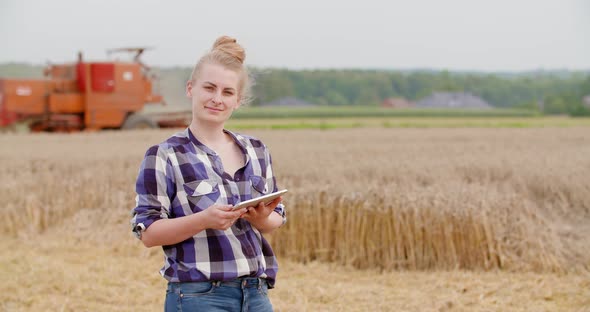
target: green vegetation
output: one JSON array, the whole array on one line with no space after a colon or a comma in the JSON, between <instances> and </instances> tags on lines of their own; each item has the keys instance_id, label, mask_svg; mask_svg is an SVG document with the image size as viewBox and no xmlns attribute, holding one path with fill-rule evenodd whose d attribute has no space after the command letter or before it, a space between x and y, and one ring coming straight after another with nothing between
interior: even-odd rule
<instances>
[{"instance_id":1,"label":"green vegetation","mask_svg":"<svg viewBox=\"0 0 590 312\"><path fill-rule=\"evenodd\" d=\"M346 106L340 107L325 106L321 107L247 107L237 110L232 117L234 119L249 119L256 118L265 119L288 118L330 118L371 117L465 117L473 118L474 117L532 117L540 115L535 110L515 109L491 109L487 110L477 109L420 109L416 108L406 109L398 109L384 108L372 106Z\"/></svg>"},{"instance_id":2,"label":"green vegetation","mask_svg":"<svg viewBox=\"0 0 590 312\"><path fill-rule=\"evenodd\" d=\"M375 117L353 118L349 117L315 118L292 118L266 119L262 118L238 119L233 118L228 121L227 128L238 130L261 129L315 129L326 130L342 128L518 128L567 127L590 127L590 118L575 118L563 116L553 116L549 117L448 117L444 118L436 117Z\"/></svg>"}]
</instances>

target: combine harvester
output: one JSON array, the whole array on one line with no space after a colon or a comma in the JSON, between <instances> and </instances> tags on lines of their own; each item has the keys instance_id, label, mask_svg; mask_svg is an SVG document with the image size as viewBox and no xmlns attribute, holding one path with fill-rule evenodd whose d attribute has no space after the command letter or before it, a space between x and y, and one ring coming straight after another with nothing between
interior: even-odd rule
<instances>
[{"instance_id":1,"label":"combine harvester","mask_svg":"<svg viewBox=\"0 0 590 312\"><path fill-rule=\"evenodd\" d=\"M185 127L190 122L191 116L190 111L170 113L155 113L149 114L142 112L145 105L166 105L161 95L154 93L153 88L156 79L148 67L141 62L139 58L146 48L127 48L112 50L108 52L125 52L136 53L132 62L85 62L79 52L77 63L50 65L44 71L45 79L10 79L0 78L0 128L10 128L19 123L26 123L31 131L44 131L67 132L86 130L115 129L131 129L169 127Z\"/></svg>"}]
</instances>

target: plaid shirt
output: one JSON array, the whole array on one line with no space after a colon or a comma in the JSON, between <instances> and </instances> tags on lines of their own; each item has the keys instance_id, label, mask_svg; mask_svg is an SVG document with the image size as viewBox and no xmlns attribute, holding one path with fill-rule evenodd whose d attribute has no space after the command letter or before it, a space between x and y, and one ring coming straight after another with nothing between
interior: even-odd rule
<instances>
[{"instance_id":1,"label":"plaid shirt","mask_svg":"<svg viewBox=\"0 0 590 312\"><path fill-rule=\"evenodd\" d=\"M214 204L227 204L232 205L277 190L268 149L260 140L226 131L239 146L245 156L245 165L235 173L234 178L224 171L220 157L212 150L197 140L188 128L184 131L177 133L162 143L148 149L141 165L136 184L136 206L132 212L133 217L131 221L134 233L141 239L141 233L155 221L160 219L180 217L200 212ZM249 222L240 218L232 227L226 230L207 229L177 244L162 246L165 254L165 263L160 272L164 278L171 282L204 281L225 281L244 276L266 278L272 288L278 269L276 258L269 244L257 229L251 226ZM280 203L274 210L285 219L285 207Z\"/></svg>"}]
</instances>

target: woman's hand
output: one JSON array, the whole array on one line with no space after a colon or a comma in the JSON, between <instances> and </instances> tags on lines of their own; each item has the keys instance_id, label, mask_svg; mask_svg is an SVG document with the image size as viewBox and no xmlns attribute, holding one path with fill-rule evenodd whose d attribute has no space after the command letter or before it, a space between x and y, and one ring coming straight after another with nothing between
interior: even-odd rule
<instances>
[{"instance_id":1,"label":"woman's hand","mask_svg":"<svg viewBox=\"0 0 590 312\"><path fill-rule=\"evenodd\" d=\"M262 232L269 232L278 227L282 224L282 217L277 214L272 214L277 205L282 201L282 197L277 197L279 198L274 199L270 204L266 205L262 201L258 206L254 207L248 207L246 212L241 217L245 219L250 222L250 224Z\"/></svg>"},{"instance_id":2,"label":"woman's hand","mask_svg":"<svg viewBox=\"0 0 590 312\"><path fill-rule=\"evenodd\" d=\"M201 212L204 218L204 223L206 224L206 228L221 230L225 230L231 227L235 222L241 216L247 212L247 208L243 208L235 210L232 210L232 205L220 205L214 204Z\"/></svg>"},{"instance_id":3,"label":"woman's hand","mask_svg":"<svg viewBox=\"0 0 590 312\"><path fill-rule=\"evenodd\" d=\"M246 207L233 211L232 206L226 205L213 205L200 212L182 217L167 219L161 219L154 222L143 234L141 239L146 247L170 245L181 242L204 230L208 229L227 230L242 214L246 213Z\"/></svg>"}]
</instances>

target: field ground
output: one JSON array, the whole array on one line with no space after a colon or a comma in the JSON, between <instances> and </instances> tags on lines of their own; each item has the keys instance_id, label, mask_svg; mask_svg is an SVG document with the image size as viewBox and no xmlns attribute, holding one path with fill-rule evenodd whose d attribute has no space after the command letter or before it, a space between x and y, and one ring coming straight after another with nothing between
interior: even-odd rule
<instances>
[{"instance_id":1,"label":"field ground","mask_svg":"<svg viewBox=\"0 0 590 312\"><path fill-rule=\"evenodd\" d=\"M590 186L590 128L578 125L571 127L491 128L361 128L324 131L315 129L243 131L262 139L271 149L279 184L291 191L286 201L289 223L269 237L281 263L277 287L269 295L277 311L590 311ZM144 150L175 132L170 130L114 131L72 134L0 134L0 212L2 216L0 249L0 311L162 311L165 282L157 272L163 262L160 248L145 249L130 233L129 213L134 203L133 186Z\"/></svg>"},{"instance_id":2,"label":"field ground","mask_svg":"<svg viewBox=\"0 0 590 312\"><path fill-rule=\"evenodd\" d=\"M335 265L313 262L306 265L286 260L281 260L281 268L276 288L268 292L276 311L503 311L568 311L581 312L590 311L590 279L589 275L453 271L426 272L406 271L383 273L372 271L362 271ZM138 246L124 247L117 243L110 245L89 241L83 237L72 237L61 231L50 232L41 236L3 240L0 245L4 251L0 257L0 277L2 281L0 288L0 310L7 311L139 311L162 311L165 282L155 271L163 264L160 250L148 251ZM119 224L119 230L127 232L127 224Z\"/></svg>"}]
</instances>

